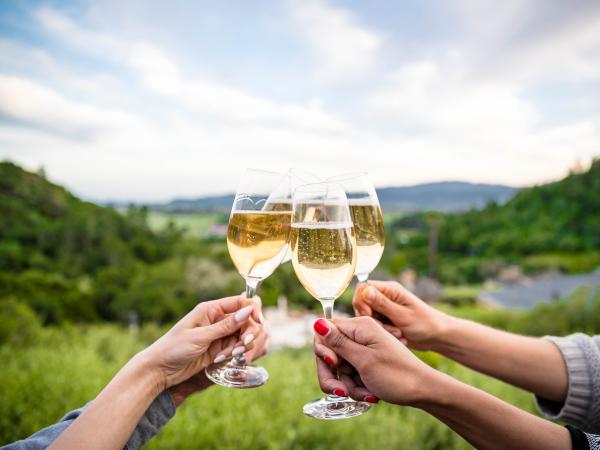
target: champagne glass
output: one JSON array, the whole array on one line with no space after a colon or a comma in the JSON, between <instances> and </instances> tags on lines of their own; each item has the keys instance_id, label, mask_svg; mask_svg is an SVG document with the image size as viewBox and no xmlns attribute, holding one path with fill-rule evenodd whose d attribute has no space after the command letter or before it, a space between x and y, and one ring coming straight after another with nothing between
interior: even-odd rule
<instances>
[{"instance_id":1,"label":"champagne glass","mask_svg":"<svg viewBox=\"0 0 600 450\"><path fill-rule=\"evenodd\" d=\"M356 235L357 247L357 261L355 274L359 282L366 282L370 274L378 264L384 251L385 239L385 231L383 218L376 192L366 173L355 173L353 174L346 174L328 178L327 181L334 182L342 186L346 193Z\"/></svg>"},{"instance_id":2,"label":"champagne glass","mask_svg":"<svg viewBox=\"0 0 600 450\"><path fill-rule=\"evenodd\" d=\"M298 187L294 192L293 201L292 228L290 238L290 244L292 255L292 263L297 277L310 294L322 304L326 318L331 320L334 302L345 290L353 278L356 261L356 240L345 193L342 187L334 183L322 182ZM359 415L371 408L369 403L356 401L347 397L329 395L306 404L303 409L306 415L321 419L341 419Z\"/></svg>"},{"instance_id":3,"label":"champagne glass","mask_svg":"<svg viewBox=\"0 0 600 450\"><path fill-rule=\"evenodd\" d=\"M307 184L322 181L319 177L301 169L291 168L287 172L289 176L288 179L289 184L288 197L284 199L280 203L274 202L272 203L277 206L282 210L287 210L292 211L292 196L296 187ZM281 263L282 264L286 263L291 260L291 251L288 243L286 249L286 253Z\"/></svg>"},{"instance_id":4,"label":"champagne glass","mask_svg":"<svg viewBox=\"0 0 600 450\"><path fill-rule=\"evenodd\" d=\"M281 262L286 252L289 238L291 222L291 211L277 206L280 199L289 197L289 175L252 169L247 169L238 187L230 216L227 237L227 246L234 265L246 282L246 297L252 299L260 282L272 274ZM251 388L263 385L268 379L268 372L260 366L246 364L244 354L235 356L229 361L209 366L206 370L207 377L212 381L223 386L237 388Z\"/></svg>"}]
</instances>

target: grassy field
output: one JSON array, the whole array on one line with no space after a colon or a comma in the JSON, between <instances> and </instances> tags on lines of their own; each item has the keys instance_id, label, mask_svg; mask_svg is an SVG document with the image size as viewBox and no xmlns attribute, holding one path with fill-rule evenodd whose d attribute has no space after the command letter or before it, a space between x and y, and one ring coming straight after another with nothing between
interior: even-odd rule
<instances>
[{"instance_id":1,"label":"grassy field","mask_svg":"<svg viewBox=\"0 0 600 450\"><path fill-rule=\"evenodd\" d=\"M236 390L214 387L193 397L181 406L176 416L147 447L153 449L360 449L468 449L468 445L439 422L417 410L382 404L378 405L366 415L346 421L324 422L305 417L301 411L303 403L320 395L315 376L313 355L307 350L281 351L265 357L262 361L272 377L265 387L253 390ZM36 344L18 350L6 345L0 348L0 356L4 366L0 374L0 445L22 438L57 420L68 411L84 404L92 398L128 358L158 335L158 329L144 329L138 337L133 337L124 329L114 326L101 325L69 330L44 330L42 339ZM530 396L509 386L473 372L434 355L426 358L441 370L528 410L533 410L533 401Z\"/></svg>"},{"instance_id":2,"label":"grassy field","mask_svg":"<svg viewBox=\"0 0 600 450\"><path fill-rule=\"evenodd\" d=\"M187 236L194 237L200 237L205 234L212 225L220 221L223 216L219 214L170 214L158 212L150 212L148 216L148 223L153 230L160 230L166 227L170 221L174 222L176 226L185 230Z\"/></svg>"}]
</instances>

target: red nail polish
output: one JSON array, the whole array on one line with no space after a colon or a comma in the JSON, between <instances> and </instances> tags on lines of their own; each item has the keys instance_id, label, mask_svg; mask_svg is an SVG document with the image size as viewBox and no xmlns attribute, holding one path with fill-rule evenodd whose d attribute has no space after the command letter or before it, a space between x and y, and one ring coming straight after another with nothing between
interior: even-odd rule
<instances>
[{"instance_id":1,"label":"red nail polish","mask_svg":"<svg viewBox=\"0 0 600 450\"><path fill-rule=\"evenodd\" d=\"M327 356L324 356L323 359L328 365L332 366L336 363L334 361L331 357Z\"/></svg>"},{"instance_id":2,"label":"red nail polish","mask_svg":"<svg viewBox=\"0 0 600 450\"><path fill-rule=\"evenodd\" d=\"M325 319L318 319L314 324L314 330L321 336L326 336L330 331L330 327L328 323Z\"/></svg>"},{"instance_id":3,"label":"red nail polish","mask_svg":"<svg viewBox=\"0 0 600 450\"><path fill-rule=\"evenodd\" d=\"M347 397L348 396L344 389L342 389L338 388L333 390L333 394L337 396L343 397Z\"/></svg>"},{"instance_id":4,"label":"red nail polish","mask_svg":"<svg viewBox=\"0 0 600 450\"><path fill-rule=\"evenodd\" d=\"M379 401L379 400L376 396L370 395L366 395L363 400L366 402L373 403L378 403Z\"/></svg>"}]
</instances>

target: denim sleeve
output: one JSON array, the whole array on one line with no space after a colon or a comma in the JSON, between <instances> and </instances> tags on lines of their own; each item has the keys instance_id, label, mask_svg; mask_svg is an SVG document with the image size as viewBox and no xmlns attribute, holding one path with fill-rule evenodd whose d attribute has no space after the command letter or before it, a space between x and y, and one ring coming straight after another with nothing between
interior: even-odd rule
<instances>
[{"instance_id":1,"label":"denim sleeve","mask_svg":"<svg viewBox=\"0 0 600 450\"><path fill-rule=\"evenodd\" d=\"M164 391L155 399L139 422L129 440L125 446L125 450L138 450L156 434L175 414L175 406L171 397L168 391ZM59 422L41 430L27 438L2 447L0 447L0 450L37 450L46 449L84 410L87 406L70 412L62 418Z\"/></svg>"},{"instance_id":2,"label":"denim sleeve","mask_svg":"<svg viewBox=\"0 0 600 450\"><path fill-rule=\"evenodd\" d=\"M66 415L57 423L43 429L23 440L20 440L2 447L0 447L0 450L34 450L45 449L78 417L85 408L85 407L70 412Z\"/></svg>"}]
</instances>

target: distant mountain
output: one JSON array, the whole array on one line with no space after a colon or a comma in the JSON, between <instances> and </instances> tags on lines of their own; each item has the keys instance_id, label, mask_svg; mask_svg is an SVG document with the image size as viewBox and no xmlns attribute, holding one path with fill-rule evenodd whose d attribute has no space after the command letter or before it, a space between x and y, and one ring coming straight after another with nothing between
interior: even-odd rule
<instances>
[{"instance_id":1,"label":"distant mountain","mask_svg":"<svg viewBox=\"0 0 600 450\"><path fill-rule=\"evenodd\" d=\"M158 204L150 205L150 209L164 212L175 213L190 213L229 212L235 197L235 194L226 194L219 196L214 196L202 197L194 199L176 199L164 204Z\"/></svg>"},{"instance_id":2,"label":"distant mountain","mask_svg":"<svg viewBox=\"0 0 600 450\"><path fill-rule=\"evenodd\" d=\"M588 170L572 172L562 180L522 189L504 204L490 203L483 208L470 210L465 212L440 214L418 213L407 215L394 221L389 226L405 233L403 239L397 241L395 251L390 251L392 263L397 257L397 271L409 266L421 273L435 274L444 284L455 285L482 283L486 278L498 276L503 269L518 264L524 270L533 272L559 269L564 272L573 273L591 272L600 266L600 158L594 160ZM437 266L433 266L428 258L430 237L437 235ZM531 290L532 295L543 294L543 291ZM567 293L557 288L556 292L561 295ZM394 245L394 241L390 239L386 246ZM446 193L453 191L447 188ZM435 228L437 233L430 232Z\"/></svg>"},{"instance_id":3,"label":"distant mountain","mask_svg":"<svg viewBox=\"0 0 600 450\"><path fill-rule=\"evenodd\" d=\"M484 184L476 184L464 182L449 181L423 184L412 186L378 188L377 192L382 208L387 211L411 212L418 211L434 210L444 212L455 212L483 208L486 204L493 202L504 204L514 196L518 189L504 185Z\"/></svg>"},{"instance_id":4,"label":"distant mountain","mask_svg":"<svg viewBox=\"0 0 600 450\"><path fill-rule=\"evenodd\" d=\"M505 203L517 193L517 188L502 185L486 184L476 184L464 182L439 182L410 186L377 188L378 196L383 209L389 212L410 212L432 210L444 212L456 212L482 208L488 203L493 201L499 204ZM234 194L225 194L227 195L203 197L195 199L177 199L165 204L150 205L152 209L166 212L177 213L210 212L229 212L234 198Z\"/></svg>"},{"instance_id":5,"label":"distant mountain","mask_svg":"<svg viewBox=\"0 0 600 450\"><path fill-rule=\"evenodd\" d=\"M464 255L506 256L535 254L545 252L569 252L600 251L600 159L594 159L589 169L580 173L573 173L559 181L523 189L503 206L490 205L479 211L471 211L459 215L447 216L440 230L440 252L454 253Z\"/></svg>"}]
</instances>

